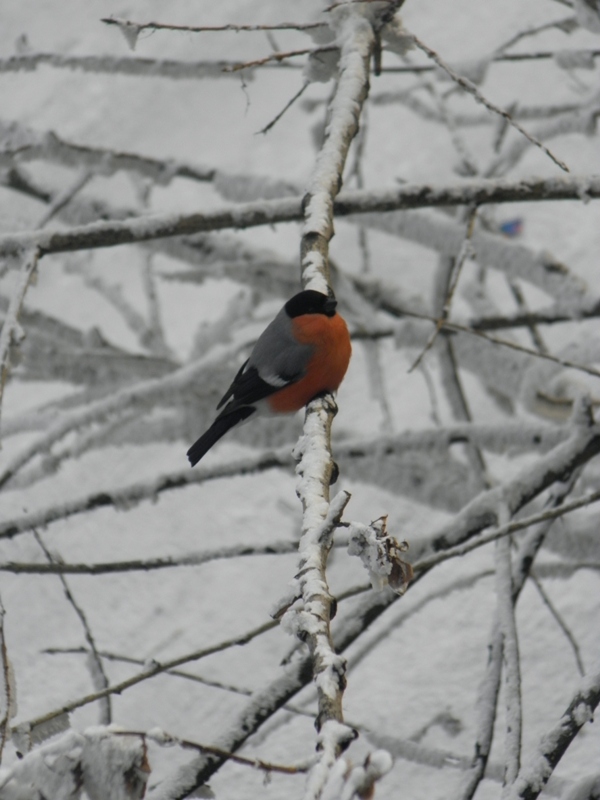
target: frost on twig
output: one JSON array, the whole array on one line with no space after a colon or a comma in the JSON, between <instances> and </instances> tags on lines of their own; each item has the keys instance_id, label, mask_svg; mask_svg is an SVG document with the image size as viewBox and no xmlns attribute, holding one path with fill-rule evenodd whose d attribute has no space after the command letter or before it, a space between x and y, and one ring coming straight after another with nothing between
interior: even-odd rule
<instances>
[{"instance_id":1,"label":"frost on twig","mask_svg":"<svg viewBox=\"0 0 600 800\"><path fill-rule=\"evenodd\" d=\"M21 800L26 797L60 798L66 800L78 800L83 788L91 800L141 800L145 793L150 768L146 755L146 746L142 737L135 735L120 735L118 727L104 727L90 728L81 733L71 730L59 738L30 752L11 769L0 771L0 796L5 800Z\"/></svg>"},{"instance_id":2,"label":"frost on twig","mask_svg":"<svg viewBox=\"0 0 600 800\"><path fill-rule=\"evenodd\" d=\"M355 798L362 800L373 797L376 783L393 768L393 759L386 750L377 750L367 755L362 765L353 766L348 760L341 758L332 770L322 795L322 800L351 800Z\"/></svg>"},{"instance_id":3,"label":"frost on twig","mask_svg":"<svg viewBox=\"0 0 600 800\"><path fill-rule=\"evenodd\" d=\"M367 525L354 522L350 524L348 553L359 557L367 570L373 588L379 591L388 585L395 592L399 595L404 594L412 577L412 567L408 562L402 559L401 554L407 550L408 546L406 542L399 543L387 530L387 516L384 516Z\"/></svg>"}]
</instances>

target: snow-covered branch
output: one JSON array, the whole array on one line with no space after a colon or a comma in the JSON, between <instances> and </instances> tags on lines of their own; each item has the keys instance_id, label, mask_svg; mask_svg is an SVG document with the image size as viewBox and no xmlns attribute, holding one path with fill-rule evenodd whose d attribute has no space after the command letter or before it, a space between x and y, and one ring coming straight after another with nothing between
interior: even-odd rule
<instances>
[{"instance_id":1,"label":"snow-covered branch","mask_svg":"<svg viewBox=\"0 0 600 800\"><path fill-rule=\"evenodd\" d=\"M540 794L556 766L576 736L586 723L593 721L593 714L600 701L600 665L596 664L594 668L582 679L579 687L561 718L541 739L535 752L527 764L522 767L518 777L507 796L508 800L535 800Z\"/></svg>"},{"instance_id":2,"label":"snow-covered branch","mask_svg":"<svg viewBox=\"0 0 600 800\"><path fill-rule=\"evenodd\" d=\"M17 121L0 121L0 165L5 166L41 159L71 167L82 168L104 176L111 175L120 170L137 173L164 187L178 176L198 181L212 181L215 174L215 169L168 159L163 160L126 152L77 144L64 139L52 131L39 132L21 124Z\"/></svg>"},{"instance_id":3,"label":"snow-covered branch","mask_svg":"<svg viewBox=\"0 0 600 800\"><path fill-rule=\"evenodd\" d=\"M231 73L225 71L225 67L235 66L235 62L225 61L179 61L175 60L108 56L71 56L58 53L45 53L41 52L10 56L0 59L0 73L25 71L30 72L44 65L50 66L54 68L93 73L121 74L140 77L178 79L194 79L231 77ZM247 81L251 76L251 68L245 75Z\"/></svg>"},{"instance_id":4,"label":"snow-covered branch","mask_svg":"<svg viewBox=\"0 0 600 800\"><path fill-rule=\"evenodd\" d=\"M241 229L284 222L298 221L303 218L302 201L299 197L246 203L205 213L155 215L124 221L98 222L62 230L7 234L0 236L0 256L13 255L27 248L37 247L41 254L105 247L202 232L229 229ZM586 176L576 178L526 179L521 181L491 180L466 181L457 185L437 188L431 185L404 186L396 190L346 192L337 197L333 204L333 215L344 216L430 207L452 207L464 205L513 202L536 202L542 200L587 200L600 198L600 177ZM502 242L509 248L510 243Z\"/></svg>"},{"instance_id":5,"label":"snow-covered branch","mask_svg":"<svg viewBox=\"0 0 600 800\"><path fill-rule=\"evenodd\" d=\"M110 797L114 800L140 800L144 796L150 771L144 738L123 732L116 726L90 728L80 733L72 729L55 740L26 754L13 768L0 771L0 792L3 800L40 797L56 799L76 800L84 788L88 797L97 799Z\"/></svg>"},{"instance_id":6,"label":"snow-covered branch","mask_svg":"<svg viewBox=\"0 0 600 800\"><path fill-rule=\"evenodd\" d=\"M277 626L277 622L269 621L244 634L231 638L212 646L202 648L184 655L167 661L159 662L154 659L148 662L143 670L124 680L100 690L64 703L61 707L35 718L18 724L13 730L13 734L27 738L36 738L37 731L46 729L65 717L74 710L114 694L120 694L126 690L158 675L167 672L183 664L197 661L215 653L237 646L245 644L257 637Z\"/></svg>"},{"instance_id":7,"label":"snow-covered branch","mask_svg":"<svg viewBox=\"0 0 600 800\"><path fill-rule=\"evenodd\" d=\"M509 481L481 493L469 503L446 525L419 545L417 556L426 550L433 554L431 558L435 559L435 554L466 542L485 528L498 524L500 520L500 509L505 502L510 518L553 483L567 481L576 469L586 463L600 452L600 427L582 420L573 426L573 431L568 440L558 445L538 460L534 467L529 466L516 472ZM521 525L518 520L503 527L510 532L516 529L511 526ZM582 498L579 502L583 505L590 501ZM550 509L543 513L550 515L554 510Z\"/></svg>"},{"instance_id":8,"label":"snow-covered branch","mask_svg":"<svg viewBox=\"0 0 600 800\"><path fill-rule=\"evenodd\" d=\"M343 171L350 145L358 130L360 113L369 89L369 62L375 39L373 29L368 19L358 12L344 8L338 10L340 15L337 24L338 37L341 42L340 74L336 91L329 108L330 117L323 145L318 155L313 174L303 203L304 213L304 226L301 244L301 266L305 287L327 292L329 282L328 257L329 242L333 235L334 201L341 188Z\"/></svg>"},{"instance_id":9,"label":"snow-covered branch","mask_svg":"<svg viewBox=\"0 0 600 800\"><path fill-rule=\"evenodd\" d=\"M297 551L297 543L293 541L283 541L261 546L239 545L183 555L182 556L99 563L67 563L61 560L47 563L0 562L0 572L7 572L15 574L38 574L45 575L52 574L63 575L67 574L88 575L140 571L146 572L183 566L197 566L215 560L259 555L288 554Z\"/></svg>"}]
</instances>

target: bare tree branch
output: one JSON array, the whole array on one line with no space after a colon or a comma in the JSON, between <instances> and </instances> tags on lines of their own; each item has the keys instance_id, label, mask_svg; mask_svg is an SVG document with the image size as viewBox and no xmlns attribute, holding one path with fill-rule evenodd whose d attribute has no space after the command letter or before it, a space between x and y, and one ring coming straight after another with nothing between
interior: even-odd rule
<instances>
[{"instance_id":1,"label":"bare tree branch","mask_svg":"<svg viewBox=\"0 0 600 800\"><path fill-rule=\"evenodd\" d=\"M586 723L593 719L593 714L600 701L600 669L597 664L591 672L582 679L579 687L559 721L542 737L534 754L528 763L524 765L508 796L512 800L536 800L553 771L575 737Z\"/></svg>"},{"instance_id":2,"label":"bare tree branch","mask_svg":"<svg viewBox=\"0 0 600 800\"><path fill-rule=\"evenodd\" d=\"M179 25L155 22L142 23L114 17L100 19L108 25L124 26L122 25L132 26L140 31L148 29L155 30L164 30L194 32L208 32L239 31L250 32L280 30L293 30L302 31L326 27L326 23L319 22L311 23L282 23L274 24L246 25L230 24L218 26L195 26Z\"/></svg>"},{"instance_id":3,"label":"bare tree branch","mask_svg":"<svg viewBox=\"0 0 600 800\"><path fill-rule=\"evenodd\" d=\"M59 575L72 574L98 575L102 574L141 571L146 572L183 566L197 566L213 560L260 555L289 554L297 551L297 543L293 541L287 542L283 541L263 546L239 545L202 552L188 554L183 556L89 564L85 563L66 563L62 561L54 561L49 564L9 562L0 563L0 571L16 574L55 574Z\"/></svg>"},{"instance_id":4,"label":"bare tree branch","mask_svg":"<svg viewBox=\"0 0 600 800\"><path fill-rule=\"evenodd\" d=\"M482 104L491 111L500 115L511 125L514 127L531 142L538 147L558 166L565 172L569 172L569 168L562 160L557 158L544 144L530 134L518 123L514 120L508 112L500 108L485 98L477 88L473 82L459 75L445 62L442 60L438 54L413 35L414 43L424 52L440 67L463 89L473 96L478 102Z\"/></svg>"},{"instance_id":5,"label":"bare tree branch","mask_svg":"<svg viewBox=\"0 0 600 800\"><path fill-rule=\"evenodd\" d=\"M10 720L14 716L16 709L15 684L13 671L8 654L4 627L5 609L0 599L0 761L1 761L3 750L10 728Z\"/></svg>"},{"instance_id":6,"label":"bare tree branch","mask_svg":"<svg viewBox=\"0 0 600 800\"><path fill-rule=\"evenodd\" d=\"M163 662L152 661L144 670L117 684L113 684L101 690L76 699L66 703L61 707L36 718L18 724L15 729L17 732L21 730L32 731L37 727L42 726L72 711L113 694L119 694L131 687L162 673L167 672L180 665L201 659L213 654L235 646L243 645L278 625L276 621L269 621L240 636L229 639L210 647L205 647L180 657Z\"/></svg>"},{"instance_id":7,"label":"bare tree branch","mask_svg":"<svg viewBox=\"0 0 600 800\"><path fill-rule=\"evenodd\" d=\"M92 673L96 687L104 690L108 688L109 682L89 624L84 611L75 599L68 583L61 572L57 572L66 597L79 619L83 628L85 637L90 649L90 655L93 665ZM100 725L109 725L112 720L112 715L110 697L106 696L100 699ZM52 555L38 532L34 530L34 536L47 559L49 566L61 566L61 560Z\"/></svg>"},{"instance_id":8,"label":"bare tree branch","mask_svg":"<svg viewBox=\"0 0 600 800\"><path fill-rule=\"evenodd\" d=\"M0 256L14 255L23 249L38 247L41 255L50 253L104 247L209 231L246 228L301 220L303 215L300 198L282 198L277 200L241 204L233 209L229 208L205 213L156 215L125 221L91 223L68 230L7 234L0 236ZM502 180L465 182L456 186L435 188L430 185L403 187L399 190L374 192L347 192L335 200L333 207L334 214L338 216L439 206L444 207L491 203L594 199L600 197L600 177L536 179L512 182Z\"/></svg>"}]
</instances>

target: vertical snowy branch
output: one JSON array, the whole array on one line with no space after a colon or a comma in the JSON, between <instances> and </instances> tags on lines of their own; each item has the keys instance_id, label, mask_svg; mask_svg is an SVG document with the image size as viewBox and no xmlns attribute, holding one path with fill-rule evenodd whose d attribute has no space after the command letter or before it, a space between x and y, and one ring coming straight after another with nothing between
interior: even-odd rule
<instances>
[{"instance_id":1,"label":"vertical snowy branch","mask_svg":"<svg viewBox=\"0 0 600 800\"><path fill-rule=\"evenodd\" d=\"M504 786L509 787L516 779L520 766L521 741L522 737L521 680L519 653L515 614L513 582L511 564L511 542L509 537L504 537L496 542L496 589L498 601L498 618L504 644L505 683L506 695L505 767Z\"/></svg>"},{"instance_id":2,"label":"vertical snowy branch","mask_svg":"<svg viewBox=\"0 0 600 800\"><path fill-rule=\"evenodd\" d=\"M331 395L312 400L307 409L303 435L297 448L299 482L297 491L303 507L303 515L298 592L302 599L302 611L295 612L294 629L299 638L307 642L313 663L313 675L318 695L317 727L320 732L318 746L321 756L309 776L305 797L315 799L321 796L330 771L339 755L355 736L355 732L343 724L342 697L345 686L345 659L335 653L331 638L330 621L335 611L335 603L329 592L326 574L326 563L332 543L334 529L350 496L343 492L329 505L329 488L336 470L331 453L330 430L337 408ZM330 119L304 203L305 222L301 243L301 260L302 278L305 287L327 294L331 292L328 259L329 242L334 234L333 221L333 202L341 187L343 172L350 145L358 130L360 111L368 93L369 62L375 39L373 28L361 11L347 3L333 10L332 15L341 48L338 85L330 106Z\"/></svg>"},{"instance_id":3,"label":"vertical snowy branch","mask_svg":"<svg viewBox=\"0 0 600 800\"><path fill-rule=\"evenodd\" d=\"M369 88L369 61L375 39L371 24L360 12L346 4L332 11L338 21L338 37L341 47L338 85L330 106L330 118L324 143L318 155L314 171L304 201L305 221L301 243L301 267L305 287L327 293L329 288L328 250L330 241L334 234L333 219L333 201L341 189L343 171L351 142L358 130L360 113Z\"/></svg>"},{"instance_id":4,"label":"vertical snowy branch","mask_svg":"<svg viewBox=\"0 0 600 800\"><path fill-rule=\"evenodd\" d=\"M492 744L502 670L504 647L504 639L499 620L499 611L497 607L492 623L488 647L488 662L480 685L476 704L477 728L474 759L470 768L466 773L458 794L459 800L471 800L485 772ZM530 530L520 547L511 569L512 606L515 607L536 556L555 520L549 520L541 523ZM571 490L575 479L573 478L553 489L548 507L557 507L563 504L564 500Z\"/></svg>"}]
</instances>

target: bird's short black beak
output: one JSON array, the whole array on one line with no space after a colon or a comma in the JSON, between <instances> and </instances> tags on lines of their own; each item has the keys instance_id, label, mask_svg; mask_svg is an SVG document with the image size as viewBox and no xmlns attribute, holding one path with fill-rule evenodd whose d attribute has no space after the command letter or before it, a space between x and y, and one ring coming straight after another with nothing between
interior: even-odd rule
<instances>
[{"instance_id":1,"label":"bird's short black beak","mask_svg":"<svg viewBox=\"0 0 600 800\"><path fill-rule=\"evenodd\" d=\"M336 313L337 301L334 297L328 297L324 304L324 310L325 314L329 317L333 317Z\"/></svg>"}]
</instances>

